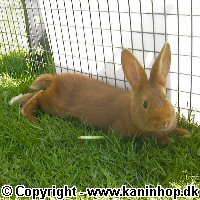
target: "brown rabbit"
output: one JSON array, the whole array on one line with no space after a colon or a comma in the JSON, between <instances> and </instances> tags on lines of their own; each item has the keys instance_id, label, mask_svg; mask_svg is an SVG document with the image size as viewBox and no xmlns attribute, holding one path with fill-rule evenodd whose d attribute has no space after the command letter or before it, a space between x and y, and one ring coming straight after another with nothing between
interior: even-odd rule
<instances>
[{"instance_id":1,"label":"brown rabbit","mask_svg":"<svg viewBox=\"0 0 200 200\"><path fill-rule=\"evenodd\" d=\"M40 108L44 112L64 118L71 116L78 118L80 121L85 122L90 126L106 129L110 128L116 130L122 137L147 136L153 136L161 143L165 144L171 142L172 140L167 133L174 129L179 135L187 137L191 135L188 131L177 127L177 117L174 109L167 97L166 92L167 76L170 68L171 58L171 53L169 44L165 43L159 55L153 65L151 70L150 79L148 80L144 69L134 55L128 49L123 49L122 54L122 64L124 73L131 86L133 91L127 91L84 76L75 74L68 74L52 75L46 74L39 77L32 83L31 88L37 91L36 93L30 93L15 97L10 101L10 105L18 102L22 107L22 114L28 118L32 122L36 122L35 114L36 110Z\"/></svg>"}]
</instances>

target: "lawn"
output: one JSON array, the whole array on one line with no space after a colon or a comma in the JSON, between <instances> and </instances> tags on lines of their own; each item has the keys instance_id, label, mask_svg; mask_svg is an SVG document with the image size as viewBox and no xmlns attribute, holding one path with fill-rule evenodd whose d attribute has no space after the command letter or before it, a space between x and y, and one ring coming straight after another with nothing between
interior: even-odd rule
<instances>
[{"instance_id":1,"label":"lawn","mask_svg":"<svg viewBox=\"0 0 200 200\"><path fill-rule=\"evenodd\" d=\"M0 89L0 182L0 186L7 184L14 186L22 184L28 187L50 187L54 185L61 188L65 185L71 186L77 186L78 191L84 191L88 187L120 187L125 184L128 187L143 187L147 184L154 186L161 185L164 187L179 187L184 188L188 183L192 183L200 188L200 128L195 124L191 124L183 120L180 125L194 134L189 138L181 138L173 134L175 142L169 145L162 145L158 144L152 139L138 139L122 140L113 132L105 132L87 127L75 119L61 119L41 113L39 115L39 123L33 125L21 115L19 106L10 107L8 103L13 96L30 91L28 87L33 77L29 73L18 76L10 71L15 72L15 68L7 67L10 61L8 56L6 61L1 56L1 61L0 72L1 76ZM102 135L106 138L102 140L81 140L77 138L83 135ZM23 69L31 64L19 67L18 75ZM23 61L17 64L23 65ZM13 63L8 66L13 66Z\"/></svg>"}]
</instances>

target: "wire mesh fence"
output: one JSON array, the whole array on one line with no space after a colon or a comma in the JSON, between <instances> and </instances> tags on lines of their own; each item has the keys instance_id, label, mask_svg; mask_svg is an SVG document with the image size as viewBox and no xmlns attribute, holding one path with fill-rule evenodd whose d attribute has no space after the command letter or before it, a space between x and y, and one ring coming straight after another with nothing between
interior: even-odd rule
<instances>
[{"instance_id":1,"label":"wire mesh fence","mask_svg":"<svg viewBox=\"0 0 200 200\"><path fill-rule=\"evenodd\" d=\"M136 56L146 69L148 75L150 71L151 65L161 49L165 41L170 42L172 53L172 63L169 77L168 94L177 111L191 120L200 122L200 91L199 87L200 79L200 53L199 49L200 41L200 13L199 9L200 2L196 0L128 0L49 0L11 0L1 1L0 8L1 14L0 18L1 32L0 38L1 50L4 54L14 51L18 48L27 49L29 53L33 55L37 51L43 51L43 56L27 57L34 67L37 64L38 72L41 73L39 69L41 65L45 65L45 70L49 66L55 64L57 73L82 73L94 78L102 80L107 83L127 89L129 86L124 77L121 65L121 52L122 48L128 48L133 51ZM49 60L53 59L54 64Z\"/></svg>"},{"instance_id":2,"label":"wire mesh fence","mask_svg":"<svg viewBox=\"0 0 200 200\"><path fill-rule=\"evenodd\" d=\"M8 53L9 51L13 51L18 48L22 45L24 48L28 48L27 41L27 37L25 23L24 16L24 12L20 4L20 0L16 1L0 1L0 20L1 36L0 34L1 52L4 53Z\"/></svg>"}]
</instances>

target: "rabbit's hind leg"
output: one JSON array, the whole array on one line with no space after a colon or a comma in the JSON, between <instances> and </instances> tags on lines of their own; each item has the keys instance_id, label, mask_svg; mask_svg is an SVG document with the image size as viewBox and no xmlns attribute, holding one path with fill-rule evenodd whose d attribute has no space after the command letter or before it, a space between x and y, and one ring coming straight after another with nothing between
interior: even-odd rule
<instances>
[{"instance_id":1,"label":"rabbit's hind leg","mask_svg":"<svg viewBox=\"0 0 200 200\"><path fill-rule=\"evenodd\" d=\"M21 113L26 117L32 122L37 122L37 120L35 116L37 110L40 106L39 98L40 98L43 92L43 90L40 90L40 91L34 94L32 94L32 98L31 95L29 96L27 96L28 101L26 101L22 108ZM31 98L28 99L28 97L31 97Z\"/></svg>"}]
</instances>

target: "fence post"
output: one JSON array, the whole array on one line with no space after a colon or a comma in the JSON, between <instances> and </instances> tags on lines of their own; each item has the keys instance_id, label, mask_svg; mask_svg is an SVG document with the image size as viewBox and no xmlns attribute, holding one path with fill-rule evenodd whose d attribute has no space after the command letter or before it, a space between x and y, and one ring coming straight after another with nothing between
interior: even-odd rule
<instances>
[{"instance_id":1,"label":"fence post","mask_svg":"<svg viewBox=\"0 0 200 200\"><path fill-rule=\"evenodd\" d=\"M32 45L30 35L30 29L28 19L29 19L28 16L26 5L25 0L21 0L23 8L25 21L26 29L27 37L28 39L29 49L32 49Z\"/></svg>"}]
</instances>

